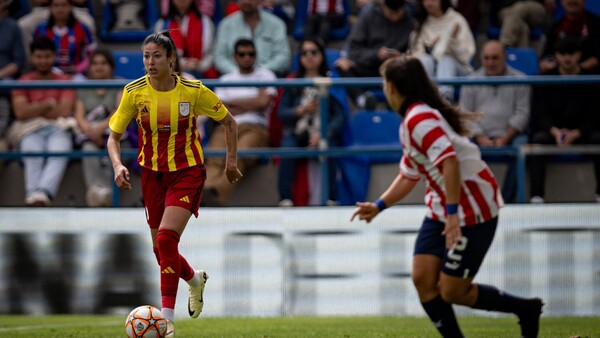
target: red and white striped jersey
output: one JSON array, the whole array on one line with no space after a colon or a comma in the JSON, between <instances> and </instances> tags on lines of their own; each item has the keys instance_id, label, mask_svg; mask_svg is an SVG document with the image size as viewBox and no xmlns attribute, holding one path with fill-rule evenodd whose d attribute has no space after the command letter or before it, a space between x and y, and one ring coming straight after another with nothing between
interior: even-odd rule
<instances>
[{"instance_id":1,"label":"red and white striped jersey","mask_svg":"<svg viewBox=\"0 0 600 338\"><path fill-rule=\"evenodd\" d=\"M343 0L309 0L308 3L307 10L308 14L324 14L333 13L344 14L345 10Z\"/></svg>"},{"instance_id":2,"label":"red and white striped jersey","mask_svg":"<svg viewBox=\"0 0 600 338\"><path fill-rule=\"evenodd\" d=\"M469 226L485 222L497 216L500 208L503 204L496 180L491 171L481 158L481 154L478 147L467 138L456 133L443 117L440 112L423 103L416 103L409 107L400 128L400 134L403 150L403 156L400 163L400 171L407 179L418 180L422 177L426 179L427 187L425 197L425 203L429 208L427 216L435 220L445 222L445 186L443 180L442 163L446 158L456 157L459 163L461 179L461 193L459 207L459 217L463 226Z\"/></svg>"}]
</instances>

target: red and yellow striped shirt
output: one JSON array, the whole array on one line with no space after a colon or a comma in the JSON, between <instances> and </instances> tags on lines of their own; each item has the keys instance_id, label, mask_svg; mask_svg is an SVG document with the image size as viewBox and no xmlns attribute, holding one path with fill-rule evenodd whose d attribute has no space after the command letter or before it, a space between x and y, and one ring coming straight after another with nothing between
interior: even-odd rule
<instances>
[{"instance_id":1,"label":"red and yellow striped shirt","mask_svg":"<svg viewBox=\"0 0 600 338\"><path fill-rule=\"evenodd\" d=\"M118 133L124 133L131 119L135 117L139 130L138 162L143 167L156 171L175 171L200 164L204 161L200 137L196 124L197 116L204 115L218 121L226 116L227 110L218 97L208 88L199 81L190 81L175 75L177 80L175 88L167 92L156 91L150 84L148 75L131 82L125 86L121 102L117 110L111 118L109 124L110 129Z\"/></svg>"}]
</instances>

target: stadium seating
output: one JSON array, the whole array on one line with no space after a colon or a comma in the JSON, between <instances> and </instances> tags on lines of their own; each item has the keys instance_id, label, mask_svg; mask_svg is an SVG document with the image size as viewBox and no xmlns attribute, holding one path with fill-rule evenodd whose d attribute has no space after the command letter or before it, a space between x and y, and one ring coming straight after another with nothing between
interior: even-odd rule
<instances>
[{"instance_id":1,"label":"stadium seating","mask_svg":"<svg viewBox=\"0 0 600 338\"><path fill-rule=\"evenodd\" d=\"M397 154L366 155L343 158L339 159L339 164L341 177L338 189L338 203L341 205L352 205L357 201L361 201L365 200L368 192L371 173L371 166L374 164L395 163L399 162L401 155L401 147L399 137L399 130L401 119L399 115L392 111L357 111L352 118L350 123L351 135L351 143L349 147L362 146L397 146L398 150Z\"/></svg>"},{"instance_id":2,"label":"stadium seating","mask_svg":"<svg viewBox=\"0 0 600 338\"><path fill-rule=\"evenodd\" d=\"M392 111L357 111L353 116L350 123L352 141L351 146L393 145L400 145L399 134L399 130L401 119L399 115ZM398 155L378 155L371 158L370 163L380 163L399 162L400 156Z\"/></svg>"},{"instance_id":3,"label":"stadium seating","mask_svg":"<svg viewBox=\"0 0 600 338\"><path fill-rule=\"evenodd\" d=\"M506 48L507 58L507 64L512 67L522 72L527 75L536 75L539 73L538 62L537 54L533 48Z\"/></svg>"},{"instance_id":4,"label":"stadium seating","mask_svg":"<svg viewBox=\"0 0 600 338\"><path fill-rule=\"evenodd\" d=\"M108 1L104 1L102 7L102 19L100 27L100 32L99 36L101 41L108 42L124 43L135 42L142 42L149 34L153 33L154 25L159 17L158 1L146 1L144 8L143 18L146 28L142 30L113 30L113 26L116 18L115 18L113 5Z\"/></svg>"},{"instance_id":5,"label":"stadium seating","mask_svg":"<svg viewBox=\"0 0 600 338\"><path fill-rule=\"evenodd\" d=\"M298 0L296 7L296 12L294 22L294 27L292 33L293 37L300 42L304 37L304 27L307 15L308 0ZM338 41L345 40L350 30L349 16L352 10L350 3L350 0L343 0L344 8L345 11L344 16L344 23L342 27L333 29L330 32L330 39Z\"/></svg>"},{"instance_id":6,"label":"stadium seating","mask_svg":"<svg viewBox=\"0 0 600 338\"><path fill-rule=\"evenodd\" d=\"M114 51L113 55L115 62L115 76L121 78L133 80L145 75L143 61L143 55L141 50L130 51L126 50L121 50L119 51Z\"/></svg>"}]
</instances>

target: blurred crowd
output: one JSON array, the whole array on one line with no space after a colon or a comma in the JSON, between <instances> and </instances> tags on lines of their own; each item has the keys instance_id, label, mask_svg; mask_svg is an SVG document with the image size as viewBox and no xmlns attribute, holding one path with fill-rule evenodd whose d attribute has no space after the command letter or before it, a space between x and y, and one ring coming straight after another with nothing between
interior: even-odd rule
<instances>
[{"instance_id":1,"label":"blurred crowd","mask_svg":"<svg viewBox=\"0 0 600 338\"><path fill-rule=\"evenodd\" d=\"M420 60L431 78L519 76L535 75L582 76L600 73L600 2L592 0L355 0L165 0L150 3L139 0L43 0L21 1L0 0L0 78L22 81L47 80L101 80L118 78L112 51L118 46L139 46L145 34L169 30L178 52L176 70L182 78L256 82L284 78L351 77L379 77L379 65L390 58L409 53ZM600 104L594 99L598 85L502 85L438 86L443 97L467 111L481 113L481 118L470 125L472 141L482 147L509 147L529 143L550 144L563 147L575 144L600 144ZM330 88L326 132L322 134L318 96L315 88L217 87L215 91L240 125L239 149L275 146L318 148L322 137L326 136L329 146L351 146L350 121L357 112L389 110L380 90L358 87ZM119 104L121 93L119 89L45 89L0 90L0 151L42 152L97 151L105 147L109 117ZM305 159L280 159L278 185L281 207L320 204L318 190L328 189L329 205L343 204L344 197L338 194L340 167L337 160L329 160L330 187L320 187L318 164ZM26 157L22 159L25 182L25 206L50 206L56 195L70 159L61 157ZM107 158L86 156L82 160L88 206L110 206L112 202L112 169ZM207 159L208 180L202 203L207 206L225 205L235 187L222 180L222 160ZM545 158L537 157L529 162L531 203L544 203ZM221 149L222 130L202 118L198 122L206 149ZM507 57L509 49L533 51L534 70L521 68ZM501 192L508 203L515 199L516 169L510 165ZM137 129L134 122L123 141L123 147L137 148ZM593 156L596 179L596 201L600 203L600 156ZM239 168L249 172L259 161L244 158Z\"/></svg>"}]
</instances>

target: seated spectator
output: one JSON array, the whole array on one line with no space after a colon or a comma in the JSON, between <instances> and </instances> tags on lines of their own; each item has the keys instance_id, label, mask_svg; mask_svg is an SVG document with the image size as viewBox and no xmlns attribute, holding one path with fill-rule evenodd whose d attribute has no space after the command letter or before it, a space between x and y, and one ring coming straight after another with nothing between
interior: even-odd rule
<instances>
[{"instance_id":1,"label":"seated spectator","mask_svg":"<svg viewBox=\"0 0 600 338\"><path fill-rule=\"evenodd\" d=\"M272 104L277 92L274 87L216 87L215 93L234 117L238 125L238 149L256 148L267 147L269 143L267 127L267 115L270 111ZM221 77L221 82L237 82L241 81L256 82L263 82L276 80L275 74L269 70L257 67L256 62L258 49L251 39L240 39L235 43L233 58L238 65L238 69ZM234 187L223 173L225 169L225 158L206 158L206 167L207 177L203 195L203 205L210 206L220 206L226 204ZM206 149L225 149L224 130L223 126L217 126L212 132ZM239 158L238 163L238 169L245 175L259 160L255 158Z\"/></svg>"},{"instance_id":2,"label":"seated spectator","mask_svg":"<svg viewBox=\"0 0 600 338\"><path fill-rule=\"evenodd\" d=\"M532 29L537 28L541 29L545 31L550 24L551 16L556 6L556 0L504 0L500 1L492 1L490 10L493 18L497 19L500 26L500 35L499 40L507 47L512 47L523 48L532 47L530 41L530 34Z\"/></svg>"},{"instance_id":3,"label":"seated spectator","mask_svg":"<svg viewBox=\"0 0 600 338\"><path fill-rule=\"evenodd\" d=\"M105 148L106 137L108 136L108 121L120 101L122 90L117 88L98 88L94 89L78 89L75 106L75 117L77 121L78 131L75 140L82 150L91 152L98 151ZM107 207L112 205L113 177L112 167L108 157L94 157L82 157L83 175L87 190L86 197L87 205L91 207ZM90 57L90 66L88 72L88 79L95 80L105 80L114 79L115 62L110 51L106 49L97 49Z\"/></svg>"},{"instance_id":4,"label":"seated spectator","mask_svg":"<svg viewBox=\"0 0 600 338\"><path fill-rule=\"evenodd\" d=\"M20 1L6 0L2 0L4 1L0 1L0 11L6 11L6 15L10 17L14 20L17 20L23 16L28 9L28 7Z\"/></svg>"},{"instance_id":5,"label":"seated spectator","mask_svg":"<svg viewBox=\"0 0 600 338\"><path fill-rule=\"evenodd\" d=\"M155 32L159 32L165 30L169 30L176 47L180 65L182 71L189 73L199 78L217 78L218 74L213 66L214 58L213 49L215 30L211 18L200 13L193 0L170 0L169 10L166 16L158 20L155 26Z\"/></svg>"},{"instance_id":6,"label":"seated spectator","mask_svg":"<svg viewBox=\"0 0 600 338\"><path fill-rule=\"evenodd\" d=\"M534 87L532 101L532 130L531 143L538 144L550 144L565 147L575 144L600 144L600 119L598 115L597 86L568 84L560 85L539 85ZM580 41L574 37L567 37L558 41L554 47L555 55L558 65L555 69L548 71L545 75L575 76L592 74L587 70L583 69L579 63L582 53L582 47ZM530 156L529 168L531 187L532 203L544 203L545 167L545 160L543 156ZM596 201L600 203L600 156L594 154L593 158L596 181Z\"/></svg>"},{"instance_id":7,"label":"seated spectator","mask_svg":"<svg viewBox=\"0 0 600 338\"><path fill-rule=\"evenodd\" d=\"M477 35L478 30L481 19L480 0L453 0L452 4L457 11L464 16L467 21L472 32ZM549 1L555 1L551 0Z\"/></svg>"},{"instance_id":8,"label":"seated spectator","mask_svg":"<svg viewBox=\"0 0 600 338\"><path fill-rule=\"evenodd\" d=\"M448 78L467 75L472 69L470 63L475 53L475 43L473 35L465 18L451 7L450 0L418 0L417 27L413 33L410 45L410 53L419 59L430 77L443 78ZM454 101L454 86L444 85L439 87L440 94L449 101Z\"/></svg>"},{"instance_id":9,"label":"seated spectator","mask_svg":"<svg viewBox=\"0 0 600 338\"><path fill-rule=\"evenodd\" d=\"M288 0L261 0L260 7L264 10L278 17L285 23L287 27L289 32L295 12L294 5ZM225 15L226 16L230 15L240 10L240 6L238 5L237 0L231 0L226 4Z\"/></svg>"},{"instance_id":10,"label":"seated spectator","mask_svg":"<svg viewBox=\"0 0 600 338\"><path fill-rule=\"evenodd\" d=\"M8 137L14 147L24 153L37 152L68 152L72 150L72 133L66 129L63 123L65 118L72 117L76 91L68 89L45 88L43 89L13 89L12 94L12 105L16 120L10 127ZM47 158L41 157L27 157L23 158L26 197L25 204L29 206L50 206L51 200L55 197L66 169L69 158L52 156ZM53 41L46 37L34 39L31 45L31 60L34 70L20 77L18 81L55 80L69 80L71 76L61 73L53 73L53 67L56 57L56 47Z\"/></svg>"},{"instance_id":11,"label":"seated spectator","mask_svg":"<svg viewBox=\"0 0 600 338\"><path fill-rule=\"evenodd\" d=\"M307 13L304 29L304 38L319 37L327 46L329 39L331 29L340 28L344 25L345 14L344 0L336 0L332 1L328 0L308 0Z\"/></svg>"},{"instance_id":12,"label":"seated spectator","mask_svg":"<svg viewBox=\"0 0 600 338\"><path fill-rule=\"evenodd\" d=\"M480 147L504 147L510 145L514 147L527 143L528 139L525 133L529 122L530 106L530 87L526 85L470 85L461 87L460 106L465 111L482 113L481 119L476 121L469 121L473 139ZM481 61L483 66L471 75L471 77L478 78L490 76L524 76L521 72L512 68L506 64L506 53L502 44L494 39L484 43L481 53ZM511 163L505 177L502 192L505 201L512 201L516 194L516 167Z\"/></svg>"},{"instance_id":13,"label":"seated spectator","mask_svg":"<svg viewBox=\"0 0 600 338\"><path fill-rule=\"evenodd\" d=\"M74 17L70 0L50 0L50 16L48 20L39 24L34 33L34 38L47 37L54 40L56 46L57 46L55 66L59 69L67 74L82 77L87 70L89 62L89 53L95 49L95 41L91 32L87 26Z\"/></svg>"},{"instance_id":14,"label":"seated spectator","mask_svg":"<svg viewBox=\"0 0 600 338\"><path fill-rule=\"evenodd\" d=\"M285 75L289 67L291 59L291 53L285 25L279 18L259 8L260 0L239 0L240 11L233 13L222 20L218 26L215 51L215 66L222 75L238 70L238 66L233 58L235 54L235 45L238 40L244 38L253 40L259 53L256 62L256 67L267 69L281 76Z\"/></svg>"},{"instance_id":15,"label":"seated spectator","mask_svg":"<svg viewBox=\"0 0 600 338\"><path fill-rule=\"evenodd\" d=\"M295 11L294 5L292 4L290 0L261 0L261 5L262 9L280 18L286 25L289 31L294 17Z\"/></svg>"},{"instance_id":16,"label":"seated spectator","mask_svg":"<svg viewBox=\"0 0 600 338\"><path fill-rule=\"evenodd\" d=\"M240 9L239 4L238 6L237 0L229 0L225 8L225 16L228 16L239 11Z\"/></svg>"},{"instance_id":17,"label":"seated spectator","mask_svg":"<svg viewBox=\"0 0 600 338\"><path fill-rule=\"evenodd\" d=\"M29 46L33 39L36 28L43 22L48 20L50 16L50 11L49 6L50 0L32 0L32 7L30 12L19 19L18 23L22 33L22 38L24 46ZM87 7L73 6L73 14L77 20L81 22L89 29L93 36L96 36L96 24L95 20L91 15ZM26 53L28 57L29 49L26 47Z\"/></svg>"},{"instance_id":18,"label":"seated spectator","mask_svg":"<svg viewBox=\"0 0 600 338\"><path fill-rule=\"evenodd\" d=\"M193 0L195 6L201 14L211 18L215 15L215 0ZM172 5L172 0L160 0L161 10L161 16L168 17L170 12L171 12L170 8Z\"/></svg>"},{"instance_id":19,"label":"seated spectator","mask_svg":"<svg viewBox=\"0 0 600 338\"><path fill-rule=\"evenodd\" d=\"M321 121L319 104L316 87L300 87L285 89L280 100L278 115L283 124L283 133L281 141L281 147L299 147L318 148L321 137ZM325 57L325 45L317 38L307 38L299 45L299 67L297 72L289 77L304 78L329 77L329 71ZM300 205L297 197L292 195L292 189L295 179L297 165L300 159L294 158L282 158L280 163L278 188L280 196L280 206L287 206ZM345 124L343 106L336 95L331 92L329 96L328 125L327 141L331 147L342 146L342 135ZM335 160L329 160L329 198L332 202L337 200L336 178L337 168ZM313 191L309 190L309 195L313 195ZM320 193L316 199L320 201ZM315 181L320 182L318 176ZM309 196L308 200L315 200Z\"/></svg>"},{"instance_id":20,"label":"seated spectator","mask_svg":"<svg viewBox=\"0 0 600 338\"><path fill-rule=\"evenodd\" d=\"M350 34L347 39L348 55L335 61L335 67L342 77L380 77L379 67L385 60L398 56L407 50L410 35L414 27L414 19L407 13L404 0L386 0L381 4L375 4L366 13L362 14L354 24ZM348 87L348 93L354 104L362 108L365 106L365 97L362 88L356 87Z\"/></svg>"},{"instance_id":21,"label":"seated spectator","mask_svg":"<svg viewBox=\"0 0 600 338\"><path fill-rule=\"evenodd\" d=\"M2 32L2 39L0 39L0 80L11 80L17 78L25 64L25 53L20 31L16 21L12 17L8 16L8 12L4 7L8 2L4 0L0 0L0 32ZM10 100L10 90L0 90L0 151L4 151L8 150L8 143L5 139L5 134L9 125L11 109ZM0 159L0 171L4 162Z\"/></svg>"},{"instance_id":22,"label":"seated spectator","mask_svg":"<svg viewBox=\"0 0 600 338\"><path fill-rule=\"evenodd\" d=\"M583 70L595 73L600 72L600 18L590 12L585 10L585 0L561 0L565 13L564 17L559 21L554 24L547 34L547 40L542 59L540 61L540 71L543 73L548 71L557 67L558 63L555 57L555 52L554 47L557 41L566 36L570 36L578 38L581 42L581 51L580 66ZM587 0L590 1L598 1L596 0Z\"/></svg>"},{"instance_id":23,"label":"seated spectator","mask_svg":"<svg viewBox=\"0 0 600 338\"><path fill-rule=\"evenodd\" d=\"M112 24L110 30L113 31L141 31L146 29L146 28L153 23L146 23L143 18L144 7L145 5L143 0L109 0L113 14L114 21Z\"/></svg>"}]
</instances>

